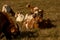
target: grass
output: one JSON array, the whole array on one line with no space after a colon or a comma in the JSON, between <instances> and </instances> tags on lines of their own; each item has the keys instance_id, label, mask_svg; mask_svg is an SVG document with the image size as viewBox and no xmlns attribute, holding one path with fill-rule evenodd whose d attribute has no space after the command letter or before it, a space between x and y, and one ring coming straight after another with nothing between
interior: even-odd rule
<instances>
[{"instance_id":1,"label":"grass","mask_svg":"<svg viewBox=\"0 0 60 40\"><path fill-rule=\"evenodd\" d=\"M44 15L45 20L47 16L48 17L52 20L57 20L52 23L57 25L56 28L52 27L54 28L46 29L39 29L38 32L38 37L33 37L35 36L31 37L28 37L26 34L25 37L21 37L23 38L19 37L15 39L12 40L60 40L60 0L0 0L0 10L1 10L3 5L6 4L8 4L13 8L14 12L19 11L23 11L24 16L26 13L29 13L29 10L25 7L27 3L31 3L31 5L36 6L40 7L39 8L44 10L45 14Z\"/></svg>"}]
</instances>

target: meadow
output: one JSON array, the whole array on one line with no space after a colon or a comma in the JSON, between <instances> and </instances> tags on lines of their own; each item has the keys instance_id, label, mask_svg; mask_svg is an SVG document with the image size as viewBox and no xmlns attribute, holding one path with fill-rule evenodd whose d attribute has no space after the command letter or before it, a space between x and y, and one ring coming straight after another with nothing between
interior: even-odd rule
<instances>
[{"instance_id":1,"label":"meadow","mask_svg":"<svg viewBox=\"0 0 60 40\"><path fill-rule=\"evenodd\" d=\"M54 20L52 22L53 24L56 25L56 27L46 28L45 29L42 29L40 28L37 32L37 33L36 33L37 35L28 36L28 34L25 32L22 33L21 36L17 37L16 39L12 39L12 40L60 40L60 0L0 0L0 11L1 11L2 7L4 4L7 4L10 5L14 11L14 12L17 12L17 11L22 11L22 13L25 15L26 13L29 13L29 10L26 8L26 4L30 3L31 5L33 5L33 6L38 6L39 8L44 10L44 19L47 19L47 17L49 17L49 19ZM5 38L2 39L5 40ZM22 36L22 37L21 37Z\"/></svg>"}]
</instances>

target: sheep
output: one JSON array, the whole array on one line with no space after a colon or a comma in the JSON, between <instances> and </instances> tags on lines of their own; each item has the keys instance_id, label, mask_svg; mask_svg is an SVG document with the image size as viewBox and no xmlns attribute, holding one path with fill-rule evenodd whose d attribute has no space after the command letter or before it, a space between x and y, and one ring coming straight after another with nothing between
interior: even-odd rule
<instances>
[{"instance_id":1,"label":"sheep","mask_svg":"<svg viewBox=\"0 0 60 40\"><path fill-rule=\"evenodd\" d=\"M15 15L14 11L13 10L9 5L5 4L4 4L2 8L2 12L4 12L8 13L13 16Z\"/></svg>"}]
</instances>

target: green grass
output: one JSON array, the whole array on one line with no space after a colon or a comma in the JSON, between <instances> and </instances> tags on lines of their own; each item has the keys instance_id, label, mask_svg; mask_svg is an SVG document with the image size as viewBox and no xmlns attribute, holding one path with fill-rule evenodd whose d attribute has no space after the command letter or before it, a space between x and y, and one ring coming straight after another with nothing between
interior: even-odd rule
<instances>
[{"instance_id":1,"label":"green grass","mask_svg":"<svg viewBox=\"0 0 60 40\"><path fill-rule=\"evenodd\" d=\"M45 20L46 18L47 17L48 17L52 20L57 20L54 22L53 23L57 25L56 28L52 27L54 28L46 29L39 29L38 31L38 35L39 33L38 37L27 37L27 36L22 38L20 37L19 37L15 39L12 40L60 40L60 0L0 0L0 10L1 10L3 5L6 4L8 4L13 8L14 12L21 11L23 11L24 16L26 13L29 13L29 10L25 7L27 3L31 3L31 5L36 6L40 7L39 8L44 10L45 14L44 15Z\"/></svg>"}]
</instances>

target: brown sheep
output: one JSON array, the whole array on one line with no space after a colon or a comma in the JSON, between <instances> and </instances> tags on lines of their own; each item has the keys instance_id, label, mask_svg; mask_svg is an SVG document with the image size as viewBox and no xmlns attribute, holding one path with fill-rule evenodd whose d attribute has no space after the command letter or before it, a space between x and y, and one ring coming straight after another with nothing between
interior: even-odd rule
<instances>
[{"instance_id":1,"label":"brown sheep","mask_svg":"<svg viewBox=\"0 0 60 40\"><path fill-rule=\"evenodd\" d=\"M9 16L9 14L4 12L0 12L0 34L3 32L6 37L6 38L11 39L12 37L10 36L14 36L17 35L18 31L19 33L19 28L15 21L14 22L13 16L12 18L10 14Z\"/></svg>"}]
</instances>

